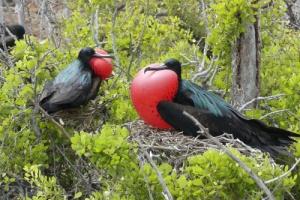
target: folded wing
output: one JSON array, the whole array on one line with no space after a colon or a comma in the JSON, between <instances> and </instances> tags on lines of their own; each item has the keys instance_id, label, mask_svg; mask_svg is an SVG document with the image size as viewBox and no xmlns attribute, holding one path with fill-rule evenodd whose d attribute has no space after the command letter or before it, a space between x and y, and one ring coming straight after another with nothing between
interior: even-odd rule
<instances>
[{"instance_id":1,"label":"folded wing","mask_svg":"<svg viewBox=\"0 0 300 200\"><path fill-rule=\"evenodd\" d=\"M50 81L46 84L42 93L40 96L40 104L46 111L50 113L55 112L61 109L75 107L83 104L87 102L91 96L90 94L93 83L92 74L90 70L85 70L81 65L78 60L71 64L64 70L52 81Z\"/></svg>"},{"instance_id":2,"label":"folded wing","mask_svg":"<svg viewBox=\"0 0 300 200\"><path fill-rule=\"evenodd\" d=\"M194 136L194 137L199 136L198 132L199 128L193 123L194 122L182 113L185 111L196 118L202 125L209 129L210 135L217 136L226 133L232 134L234 138L238 138L246 144L255 148L261 149L262 151L269 152L271 156L276 157L279 155L289 155L288 148L295 140L291 137L299 137L298 134L278 128L270 127L258 120L250 120L240 116L233 111L228 111L227 115L217 115L213 112L207 109L201 109L188 105L183 105L178 103L163 101L158 104L157 109L163 119L178 131L183 131L185 135Z\"/></svg>"}]
</instances>

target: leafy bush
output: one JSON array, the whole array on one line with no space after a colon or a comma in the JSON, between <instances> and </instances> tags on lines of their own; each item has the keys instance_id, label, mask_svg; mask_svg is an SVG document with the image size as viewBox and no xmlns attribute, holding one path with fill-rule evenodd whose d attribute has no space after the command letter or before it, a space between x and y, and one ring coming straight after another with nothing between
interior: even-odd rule
<instances>
[{"instance_id":1,"label":"leafy bush","mask_svg":"<svg viewBox=\"0 0 300 200\"><path fill-rule=\"evenodd\" d=\"M16 58L14 67L10 68L1 63L0 80L0 191L12 191L20 179L26 182L26 191L34 191L24 194L16 192L15 197L31 199L63 199L68 197L76 199L149 199L151 194L154 199L163 199L162 188L155 171L143 158L135 143L128 141L129 133L123 124L137 119L137 115L132 107L128 90L130 82L137 71L150 63L161 62L171 56L185 61L185 57L191 58L196 55L201 59L203 55L195 41L204 34L201 12L197 7L199 3L193 0L183 1L128 1L118 10L114 9L120 2L112 1L94 0L89 2L80 0L76 4L69 2L72 14L69 18L58 21L62 42L58 50L49 38L41 42L32 36L26 41L19 41L11 53ZM263 119L268 123L299 132L300 99L299 92L300 71L299 52L299 32L287 29L281 22L284 12L283 1L276 1L272 7L264 12L256 12L255 8L262 8L261 2L254 4L245 0L204 1L209 5L207 10L210 34L207 39L214 55L220 56L216 63L221 67L214 81L214 87L228 91L229 86L231 45L245 29L245 24L253 22L254 14L260 14L262 41L261 95L268 95L286 93L282 99L261 104L258 109L247 112L249 116L258 118L272 111L287 109L289 110ZM87 46L96 46L90 18L99 9L98 39L102 48L106 49L116 55L115 68L116 75L101 85L98 98L83 108L81 114L87 109L101 106L101 110L93 110L104 116L101 120L93 116L89 116L96 123L89 123L87 128L82 128L83 121L77 120L73 126L66 124L62 126L71 138L66 137L60 130L62 125L58 126L38 111L35 101L45 82L53 77L76 57L80 48ZM233 161L223 153L211 149L203 154L188 157L179 169L162 160L156 162L169 189L176 199L261 199L264 195L251 178ZM234 153L264 180L269 180L287 171L288 167L272 165L268 157L263 154L253 158L244 156L232 149ZM300 178L296 176L299 170L268 185L278 199L287 199L290 193L299 198ZM196 69L185 67L183 76L189 79ZM164 17L155 17L157 13L166 9L168 14ZM300 143L295 145L296 156L300 156ZM96 187L90 182L92 178L96 179ZM72 120L70 115L60 121ZM206 63L213 62L207 56Z\"/></svg>"}]
</instances>

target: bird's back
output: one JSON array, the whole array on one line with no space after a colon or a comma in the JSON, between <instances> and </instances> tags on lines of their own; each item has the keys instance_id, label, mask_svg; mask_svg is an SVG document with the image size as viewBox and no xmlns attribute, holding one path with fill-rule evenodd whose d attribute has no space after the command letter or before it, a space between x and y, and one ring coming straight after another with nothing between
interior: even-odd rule
<instances>
[{"instance_id":1,"label":"bird's back","mask_svg":"<svg viewBox=\"0 0 300 200\"><path fill-rule=\"evenodd\" d=\"M177 95L175 99L175 102L186 105L190 105L200 109L207 110L213 113L214 115L219 116L229 116L231 115L233 110L234 110L231 105L226 102L220 97L215 94L204 89L192 82L187 80L182 80L180 84L179 90Z\"/></svg>"},{"instance_id":2,"label":"bird's back","mask_svg":"<svg viewBox=\"0 0 300 200\"><path fill-rule=\"evenodd\" d=\"M91 70L85 67L79 60L75 60L75 61L71 63L68 67L58 74L54 80L47 83L41 95L40 100L41 105L46 111L50 112L55 112L58 110L70 107L75 107L84 104L88 99L88 94L92 86L92 75Z\"/></svg>"},{"instance_id":3,"label":"bird's back","mask_svg":"<svg viewBox=\"0 0 300 200\"><path fill-rule=\"evenodd\" d=\"M257 148L270 153L273 157L277 157L279 154L284 155L289 155L288 148L295 140L291 137L299 137L298 134L279 128L271 127L256 119L249 119L240 113L227 103L221 98L214 94L189 81L182 80L181 83L180 88L174 102L162 102L158 105L158 109L162 117L177 130L184 131L187 135L198 136L197 128L194 123L183 114L184 110L193 116L202 124L209 129L210 133L214 136L220 135L224 133L232 134L236 138L238 138L250 146Z\"/></svg>"}]
</instances>

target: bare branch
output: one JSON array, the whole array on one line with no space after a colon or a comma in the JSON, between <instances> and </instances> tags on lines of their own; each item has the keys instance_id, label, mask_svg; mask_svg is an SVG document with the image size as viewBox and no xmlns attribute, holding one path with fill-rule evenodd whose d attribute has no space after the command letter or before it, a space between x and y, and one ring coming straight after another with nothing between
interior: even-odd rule
<instances>
[{"instance_id":1,"label":"bare branch","mask_svg":"<svg viewBox=\"0 0 300 200\"><path fill-rule=\"evenodd\" d=\"M244 169L247 174L255 181L257 185L267 196L269 200L275 200L275 199L272 193L262 180L243 162L226 148L225 146L210 134L207 128L206 128L194 117L188 113L184 111L183 114L192 120L195 124L195 125L199 127L199 133L205 136L209 139L210 139L218 146L223 150L225 154L226 154L232 159L239 164L240 167Z\"/></svg>"},{"instance_id":2,"label":"bare branch","mask_svg":"<svg viewBox=\"0 0 300 200\"><path fill-rule=\"evenodd\" d=\"M5 0L0 0L0 24L3 24L4 22L4 11L3 6L4 8L4 2L3 1Z\"/></svg>"},{"instance_id":3,"label":"bare branch","mask_svg":"<svg viewBox=\"0 0 300 200\"><path fill-rule=\"evenodd\" d=\"M37 52L37 63L34 68L34 72L33 70L32 75L33 93L34 98L35 96L34 103L34 108L31 116L31 120L34 132L35 132L38 140L40 139L41 133L40 129L37 123L36 116L37 112L38 114L38 110L39 110L37 105L40 103L38 103L37 92L37 82L38 82L36 74L37 69L40 67L41 63L43 63L47 56L55 50L55 48L44 53L44 54L41 58Z\"/></svg>"},{"instance_id":4,"label":"bare branch","mask_svg":"<svg viewBox=\"0 0 300 200\"><path fill-rule=\"evenodd\" d=\"M150 164L156 173L159 181L163 189L163 195L166 200L173 200L172 194L170 192L163 178L161 173L156 165L147 151L142 149L142 153L143 153ZM139 145L141 145L140 143Z\"/></svg>"},{"instance_id":5,"label":"bare branch","mask_svg":"<svg viewBox=\"0 0 300 200\"><path fill-rule=\"evenodd\" d=\"M17 13L18 17L18 23L23 26L25 27L25 15L24 2L25 4L24 0L16 0L15 11Z\"/></svg>"},{"instance_id":6,"label":"bare branch","mask_svg":"<svg viewBox=\"0 0 300 200\"><path fill-rule=\"evenodd\" d=\"M272 115L277 114L283 112L289 111L289 109L281 109L283 110L279 110L268 113L264 115L259 118L261 120Z\"/></svg>"},{"instance_id":7,"label":"bare branch","mask_svg":"<svg viewBox=\"0 0 300 200\"><path fill-rule=\"evenodd\" d=\"M60 122L58 122L50 115L38 104L39 105L36 105L41 112L54 124L58 127L61 132L69 139L71 138L70 134L64 129L65 128L58 123Z\"/></svg>"},{"instance_id":8,"label":"bare branch","mask_svg":"<svg viewBox=\"0 0 300 200\"><path fill-rule=\"evenodd\" d=\"M296 167L300 162L300 158L298 158L291 168L286 172L279 176L269 180L265 181L265 184L269 184L276 181L281 179L289 175Z\"/></svg>"},{"instance_id":9,"label":"bare branch","mask_svg":"<svg viewBox=\"0 0 300 200\"><path fill-rule=\"evenodd\" d=\"M131 77L132 78L130 73L131 71L132 64L134 59L134 56L140 54L141 48L140 50L140 46L141 46L145 31L147 27L147 23L149 12L149 8L148 10L149 4L149 0L146 0L146 5L144 11L145 9L145 15L146 15L143 22L143 25L142 29L139 34L138 39L136 43L135 48L133 48L131 37L131 34L130 37L130 51L131 49L130 56L131 54L130 62L127 68L127 77L129 81ZM140 62L139 59L138 62Z\"/></svg>"},{"instance_id":10,"label":"bare branch","mask_svg":"<svg viewBox=\"0 0 300 200\"><path fill-rule=\"evenodd\" d=\"M212 73L212 74L209 79L208 86L212 86L213 81L217 73L218 69L218 67L215 67Z\"/></svg>"},{"instance_id":11,"label":"bare branch","mask_svg":"<svg viewBox=\"0 0 300 200\"><path fill-rule=\"evenodd\" d=\"M209 32L210 32L208 28L208 19L206 11L207 7L204 1L205 0L201 0L201 7L204 20L205 28L207 36L208 34L209 36Z\"/></svg>"},{"instance_id":12,"label":"bare branch","mask_svg":"<svg viewBox=\"0 0 300 200\"><path fill-rule=\"evenodd\" d=\"M117 66L120 66L120 62L119 57L117 51L116 39L115 32L114 33L115 29L116 20L118 13L118 9L117 2L116 0L114 1L115 5L115 9L113 13L112 20L111 36L112 38L112 46L115 58L115 62Z\"/></svg>"},{"instance_id":13,"label":"bare branch","mask_svg":"<svg viewBox=\"0 0 300 200\"><path fill-rule=\"evenodd\" d=\"M251 100L240 106L238 109L239 112L243 111L248 106L257 101L266 100L270 100L277 99L283 96L285 96L285 94L280 94L276 95L263 97L258 97Z\"/></svg>"},{"instance_id":14,"label":"bare branch","mask_svg":"<svg viewBox=\"0 0 300 200\"><path fill-rule=\"evenodd\" d=\"M148 177L143 173L144 181L145 181L149 196L149 198L150 200L154 200L151 190L149 183ZM140 168L142 168L144 164L144 156L138 156Z\"/></svg>"},{"instance_id":15,"label":"bare branch","mask_svg":"<svg viewBox=\"0 0 300 200\"><path fill-rule=\"evenodd\" d=\"M300 19L298 19L297 14L296 10L295 12L293 8L293 7L297 5L296 4L297 0L284 0L284 1L286 5L287 10L286 13L289 19L289 26L296 29L297 30L299 30L300 28Z\"/></svg>"},{"instance_id":16,"label":"bare branch","mask_svg":"<svg viewBox=\"0 0 300 200\"><path fill-rule=\"evenodd\" d=\"M96 12L92 14L91 19L91 27L93 35L93 39L97 47L101 48L102 45L101 44L98 37L99 37L99 22L98 24L99 16L98 18L99 14L99 7L97 7Z\"/></svg>"},{"instance_id":17,"label":"bare branch","mask_svg":"<svg viewBox=\"0 0 300 200\"><path fill-rule=\"evenodd\" d=\"M59 146L55 145L55 147L63 157L66 161L71 167L78 176L81 177L81 181L82 179L84 183L85 181L85 186L88 192L92 191L91 190L91 186L88 182L85 177L78 168L78 167L72 164L72 163L65 154L64 151L59 148Z\"/></svg>"}]
</instances>

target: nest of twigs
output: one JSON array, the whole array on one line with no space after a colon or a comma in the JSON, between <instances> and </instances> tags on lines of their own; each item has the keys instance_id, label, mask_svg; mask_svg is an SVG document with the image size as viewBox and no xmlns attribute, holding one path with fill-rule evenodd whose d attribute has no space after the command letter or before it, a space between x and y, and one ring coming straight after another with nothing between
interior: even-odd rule
<instances>
[{"instance_id":1,"label":"nest of twigs","mask_svg":"<svg viewBox=\"0 0 300 200\"><path fill-rule=\"evenodd\" d=\"M180 167L189 156L201 154L210 149L215 149L221 151L221 148L210 139L197 138L183 135L184 133L173 130L164 130L153 128L145 123L141 119L124 124L129 130L131 134L128 140L138 144L140 150L145 150L150 153L153 159L158 163L166 161L175 167ZM51 116L54 119L64 127L73 127L76 131L98 132L108 117L108 114L106 108L110 101L99 104L99 99L98 98L86 105L80 108L64 110L60 112L58 112ZM229 147L237 149L240 153L251 157L255 157L258 162L262 162L265 160L264 156L260 150L250 147L238 139L236 139L230 134L224 134L216 137L218 141ZM274 160L269 160L274 164Z\"/></svg>"},{"instance_id":2,"label":"nest of twigs","mask_svg":"<svg viewBox=\"0 0 300 200\"><path fill-rule=\"evenodd\" d=\"M105 122L108 117L108 115L106 107L107 102L99 103L100 99L98 98L94 100L89 102L87 106L81 106L80 108L68 109L57 112L51 115L55 120L65 127L71 127L75 130L80 131L92 132L96 132L100 130L102 126Z\"/></svg>"},{"instance_id":3,"label":"nest of twigs","mask_svg":"<svg viewBox=\"0 0 300 200\"><path fill-rule=\"evenodd\" d=\"M215 144L212 140L208 139L202 139L183 135L183 133L178 131L170 130L161 130L151 127L147 125L141 120L137 120L126 124L131 133L129 140L137 143L139 147L148 151L152 156L152 158L158 161L166 161L175 166L181 166L184 160L186 160L189 156L203 153L209 149L214 149L221 150L219 146ZM220 142L224 144L228 147L232 147L236 149L241 153L245 155L257 158L257 159L263 163L264 157L260 150L251 147L245 144L238 139L234 139L231 134L224 134L216 137Z\"/></svg>"}]
</instances>

